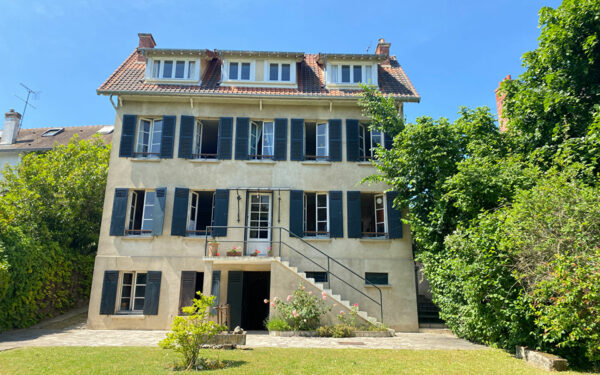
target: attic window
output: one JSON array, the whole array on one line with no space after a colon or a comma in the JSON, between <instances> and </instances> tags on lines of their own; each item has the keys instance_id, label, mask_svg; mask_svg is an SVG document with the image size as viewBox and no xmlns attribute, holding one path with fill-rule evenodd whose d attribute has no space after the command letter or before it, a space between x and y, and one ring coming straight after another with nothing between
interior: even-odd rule
<instances>
[{"instance_id":1,"label":"attic window","mask_svg":"<svg viewBox=\"0 0 600 375\"><path fill-rule=\"evenodd\" d=\"M54 128L46 131L40 136L45 137L52 137L60 133L65 129L63 128Z\"/></svg>"},{"instance_id":2,"label":"attic window","mask_svg":"<svg viewBox=\"0 0 600 375\"><path fill-rule=\"evenodd\" d=\"M173 80L197 80L199 61L187 59L153 59L149 59L147 66L146 78Z\"/></svg>"},{"instance_id":3,"label":"attic window","mask_svg":"<svg viewBox=\"0 0 600 375\"><path fill-rule=\"evenodd\" d=\"M114 130L114 126L110 125L103 127L97 131L97 134L106 135L111 134Z\"/></svg>"}]
</instances>

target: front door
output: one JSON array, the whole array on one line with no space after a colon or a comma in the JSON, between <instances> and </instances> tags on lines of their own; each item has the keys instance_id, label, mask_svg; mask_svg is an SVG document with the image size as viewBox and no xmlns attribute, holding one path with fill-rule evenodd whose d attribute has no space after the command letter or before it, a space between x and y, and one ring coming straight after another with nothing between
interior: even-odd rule
<instances>
[{"instance_id":1,"label":"front door","mask_svg":"<svg viewBox=\"0 0 600 375\"><path fill-rule=\"evenodd\" d=\"M246 255L254 254L258 250L258 255L268 255L269 248L271 247L271 212L272 206L270 193L250 193L249 198L248 216L247 220L249 227L247 231L247 238Z\"/></svg>"}]
</instances>

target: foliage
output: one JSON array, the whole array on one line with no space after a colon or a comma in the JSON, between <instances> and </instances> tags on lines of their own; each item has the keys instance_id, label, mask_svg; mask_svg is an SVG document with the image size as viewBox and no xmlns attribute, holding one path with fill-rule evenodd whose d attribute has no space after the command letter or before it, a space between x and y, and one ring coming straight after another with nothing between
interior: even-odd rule
<instances>
[{"instance_id":1,"label":"foliage","mask_svg":"<svg viewBox=\"0 0 600 375\"><path fill-rule=\"evenodd\" d=\"M265 327L266 327L268 331L290 331L291 329L290 325L287 322L287 321L281 318L277 317L269 317L265 323Z\"/></svg>"},{"instance_id":2,"label":"foliage","mask_svg":"<svg viewBox=\"0 0 600 375\"><path fill-rule=\"evenodd\" d=\"M344 325L355 328L357 327L358 309L358 304L354 304L347 313L343 310L340 310L339 314L337 316L338 320Z\"/></svg>"},{"instance_id":3,"label":"foliage","mask_svg":"<svg viewBox=\"0 0 600 375\"><path fill-rule=\"evenodd\" d=\"M227 328L213 321L209 320L209 311L215 302L215 296L205 296L200 292L198 292L198 297L193 300L192 306L182 307L184 316L178 316L174 318L171 329L171 332L167 333L166 338L159 342L159 346L164 349L172 349L183 356L183 362L181 367L186 370L193 369L204 369L210 364L198 356L203 344L208 343L211 338Z\"/></svg>"},{"instance_id":4,"label":"foliage","mask_svg":"<svg viewBox=\"0 0 600 375\"><path fill-rule=\"evenodd\" d=\"M304 286L300 284L293 294L287 296L286 301L283 301L277 297L272 298L271 305L288 324L293 331L303 331L316 329L319 325L322 316L331 310L331 306L326 306L323 301L326 299L324 292L321 299L313 295L312 292L307 292ZM265 303L269 302L267 299Z\"/></svg>"},{"instance_id":5,"label":"foliage","mask_svg":"<svg viewBox=\"0 0 600 375\"><path fill-rule=\"evenodd\" d=\"M337 338L352 337L356 328L345 324L340 324L332 326L322 326L317 328L316 332L319 337L332 337Z\"/></svg>"}]
</instances>

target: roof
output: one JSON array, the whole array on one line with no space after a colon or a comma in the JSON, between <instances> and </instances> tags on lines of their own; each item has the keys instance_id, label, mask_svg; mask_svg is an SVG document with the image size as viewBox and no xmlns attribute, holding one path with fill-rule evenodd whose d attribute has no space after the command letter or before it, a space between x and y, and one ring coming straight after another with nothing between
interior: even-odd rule
<instances>
[{"instance_id":1,"label":"roof","mask_svg":"<svg viewBox=\"0 0 600 375\"><path fill-rule=\"evenodd\" d=\"M221 62L217 56L210 59L200 85L180 84L169 84L145 83L146 61L139 61L137 48L98 89L96 93L107 95L146 95L201 96L239 96L272 97L338 98L345 99L357 98L360 94L361 89L329 89L325 87L323 65L318 62L325 54L303 54L301 61L296 64L298 88L264 87L249 87L221 86ZM404 71L394 56L389 56L389 64L384 62L378 65L378 80L380 89L383 94L391 96L403 101L420 101L420 97ZM244 53L266 54L274 52L244 51ZM368 56L366 55L326 55L330 56ZM221 53L234 51L218 51ZM148 49L142 49L147 54ZM374 58L380 61L380 56Z\"/></svg>"},{"instance_id":2,"label":"roof","mask_svg":"<svg viewBox=\"0 0 600 375\"><path fill-rule=\"evenodd\" d=\"M31 128L27 129L20 129L16 142L9 145L0 145L0 152L15 151L43 151L52 149L55 143L62 144L67 144L76 133L80 139L90 140L98 131L106 126L113 126L111 125L92 125L90 126L76 126L60 128L62 131L53 136L41 136L46 132L53 129L57 129L60 127ZM113 134L112 132L109 134L101 134L106 143L111 143Z\"/></svg>"}]
</instances>

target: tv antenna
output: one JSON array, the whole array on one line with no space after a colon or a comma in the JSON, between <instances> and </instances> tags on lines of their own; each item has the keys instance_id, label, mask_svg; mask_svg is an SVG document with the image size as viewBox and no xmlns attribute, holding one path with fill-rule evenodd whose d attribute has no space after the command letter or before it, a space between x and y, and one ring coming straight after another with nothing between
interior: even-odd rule
<instances>
[{"instance_id":1,"label":"tv antenna","mask_svg":"<svg viewBox=\"0 0 600 375\"><path fill-rule=\"evenodd\" d=\"M366 53L368 54L371 47L371 43L370 42L366 49Z\"/></svg>"},{"instance_id":2,"label":"tv antenna","mask_svg":"<svg viewBox=\"0 0 600 375\"><path fill-rule=\"evenodd\" d=\"M16 95L15 96L19 99L25 103L24 109L21 118L21 126L22 126L27 108L29 106L30 106L35 109L37 109L35 106L30 103L30 99L33 100L37 100L39 97L40 91L35 91L30 88L24 84L20 83L21 86L27 90L27 95L26 99L24 99Z\"/></svg>"}]
</instances>

